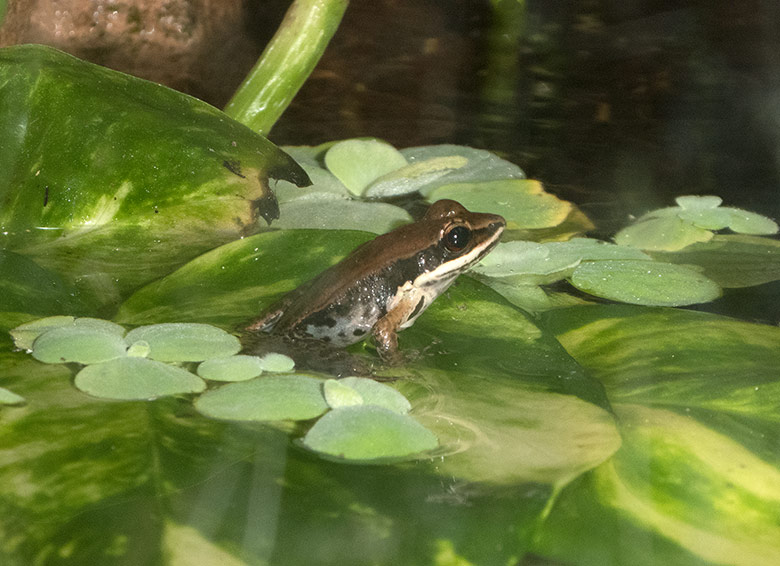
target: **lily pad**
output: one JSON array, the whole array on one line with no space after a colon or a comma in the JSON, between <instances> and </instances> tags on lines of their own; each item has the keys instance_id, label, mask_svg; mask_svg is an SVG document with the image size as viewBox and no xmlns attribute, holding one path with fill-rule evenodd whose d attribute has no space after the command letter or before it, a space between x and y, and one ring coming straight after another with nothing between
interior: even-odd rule
<instances>
[{"instance_id":1,"label":"lily pad","mask_svg":"<svg viewBox=\"0 0 780 566\"><path fill-rule=\"evenodd\" d=\"M228 357L213 358L200 363L197 369L198 375L204 379L218 381L244 381L257 377L263 373L263 364L260 358L256 356L244 355L237 355Z\"/></svg>"},{"instance_id":2,"label":"lily pad","mask_svg":"<svg viewBox=\"0 0 780 566\"><path fill-rule=\"evenodd\" d=\"M73 316L58 316L60 315L33 320L33 321L23 324L11 330L10 333L14 341L16 348L23 350L32 350L33 343L38 336L47 331L55 328L72 325L75 319Z\"/></svg>"},{"instance_id":3,"label":"lily pad","mask_svg":"<svg viewBox=\"0 0 780 566\"><path fill-rule=\"evenodd\" d=\"M335 379L328 379L323 384L323 395L330 408L335 409L342 407L362 405L364 402L362 395L351 387Z\"/></svg>"},{"instance_id":4,"label":"lily pad","mask_svg":"<svg viewBox=\"0 0 780 566\"><path fill-rule=\"evenodd\" d=\"M411 405L405 396L395 389L387 385L368 378L352 377L346 377L338 381L340 383L350 387L361 395L364 404L379 406L400 414L407 414L411 409Z\"/></svg>"},{"instance_id":5,"label":"lily pad","mask_svg":"<svg viewBox=\"0 0 780 566\"><path fill-rule=\"evenodd\" d=\"M81 370L75 377L75 384L78 389L92 396L110 399L125 400L147 400L170 395L196 393L205 390L205 381L186 370L163 363L139 357L125 357L105 362L89 365Z\"/></svg>"},{"instance_id":6,"label":"lily pad","mask_svg":"<svg viewBox=\"0 0 780 566\"><path fill-rule=\"evenodd\" d=\"M707 302L719 297L721 293L720 287L714 282L695 270L685 266L659 262L628 260L605 260L584 262L576 268L570 279L571 283L580 290L605 298L638 305L677 306Z\"/></svg>"},{"instance_id":7,"label":"lily pad","mask_svg":"<svg viewBox=\"0 0 780 566\"><path fill-rule=\"evenodd\" d=\"M23 404L27 401L23 397L5 388L0 387L0 405L18 405Z\"/></svg>"},{"instance_id":8,"label":"lily pad","mask_svg":"<svg viewBox=\"0 0 780 566\"><path fill-rule=\"evenodd\" d=\"M454 155L450 156L435 157L430 159L413 163L384 175L370 184L363 195L368 198L386 198L399 196L412 193L457 169L464 166L469 162L466 157Z\"/></svg>"},{"instance_id":9,"label":"lily pad","mask_svg":"<svg viewBox=\"0 0 780 566\"><path fill-rule=\"evenodd\" d=\"M74 362L84 364L103 362L122 357L126 355L127 345L121 336L95 328L75 326L64 326L49 330L38 337L33 343L32 354L34 358L45 363L63 363Z\"/></svg>"},{"instance_id":10,"label":"lily pad","mask_svg":"<svg viewBox=\"0 0 780 566\"><path fill-rule=\"evenodd\" d=\"M301 441L307 448L333 457L359 461L382 460L401 458L431 450L437 447L438 441L433 433L408 415L401 415L385 408L371 405L345 407L333 410L318 420Z\"/></svg>"},{"instance_id":11,"label":"lily pad","mask_svg":"<svg viewBox=\"0 0 780 566\"><path fill-rule=\"evenodd\" d=\"M430 203L440 199L454 199L470 210L500 214L507 220L507 230L526 229L538 229L557 226L565 220L573 208L572 204L544 191L541 183L535 180L511 179L478 183L461 183L441 186L429 193L427 199Z\"/></svg>"},{"instance_id":12,"label":"lily pad","mask_svg":"<svg viewBox=\"0 0 780 566\"><path fill-rule=\"evenodd\" d=\"M230 356L238 352L241 348L239 339L219 328L207 324L193 323L167 323L137 327L126 335L126 342L131 343L141 340L148 342L150 347L149 358L156 360L170 362L193 361L201 361L213 358Z\"/></svg>"},{"instance_id":13,"label":"lily pad","mask_svg":"<svg viewBox=\"0 0 780 566\"><path fill-rule=\"evenodd\" d=\"M274 373L282 373L292 371L295 366L294 360L288 356L280 353L271 352L261 357L259 361L261 367L264 371Z\"/></svg>"},{"instance_id":14,"label":"lily pad","mask_svg":"<svg viewBox=\"0 0 780 566\"><path fill-rule=\"evenodd\" d=\"M262 377L247 381L229 384L201 395L195 402L196 410L209 417L226 420L249 421L304 420L317 417L327 410L328 406L321 392L321 381L312 377L294 374L286 375Z\"/></svg>"},{"instance_id":15,"label":"lily pad","mask_svg":"<svg viewBox=\"0 0 780 566\"><path fill-rule=\"evenodd\" d=\"M391 145L379 140L371 140L351 139L334 144L327 152L324 159L327 167L347 188L354 195L362 195L366 188L377 179L395 170L407 165L407 161L401 153Z\"/></svg>"},{"instance_id":16,"label":"lily pad","mask_svg":"<svg viewBox=\"0 0 780 566\"><path fill-rule=\"evenodd\" d=\"M613 238L618 245L631 246L645 250L660 251L676 251L695 243L709 241L713 236L712 231L696 226L676 215L640 221L619 231Z\"/></svg>"}]
</instances>

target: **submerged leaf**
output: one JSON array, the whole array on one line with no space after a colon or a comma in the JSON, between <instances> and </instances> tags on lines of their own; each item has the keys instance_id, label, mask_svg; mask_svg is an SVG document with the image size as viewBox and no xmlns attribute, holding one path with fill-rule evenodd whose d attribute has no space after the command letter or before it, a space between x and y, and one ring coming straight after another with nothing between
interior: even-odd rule
<instances>
[{"instance_id":1,"label":"submerged leaf","mask_svg":"<svg viewBox=\"0 0 780 566\"><path fill-rule=\"evenodd\" d=\"M312 377L294 374L288 375L261 377L248 381L229 384L201 395L195 402L196 409L206 416L219 419L244 421L306 420L317 417L327 410L328 406L321 392L321 381Z\"/></svg>"},{"instance_id":2,"label":"submerged leaf","mask_svg":"<svg viewBox=\"0 0 780 566\"><path fill-rule=\"evenodd\" d=\"M720 296L721 290L717 284L700 273L686 266L650 261L622 260L586 261L576 268L570 279L571 283L580 290L605 298L638 305L678 306L710 301Z\"/></svg>"},{"instance_id":3,"label":"submerged leaf","mask_svg":"<svg viewBox=\"0 0 780 566\"><path fill-rule=\"evenodd\" d=\"M191 323L167 323L138 327L127 334L126 339L129 344L142 340L147 342L150 348L149 357L154 360L170 362L189 361L201 361L214 358L231 356L239 351L241 347L239 339L219 328L207 324Z\"/></svg>"},{"instance_id":4,"label":"submerged leaf","mask_svg":"<svg viewBox=\"0 0 780 566\"><path fill-rule=\"evenodd\" d=\"M26 401L24 397L20 396L5 388L0 387L0 405L19 405L25 403Z\"/></svg>"},{"instance_id":5,"label":"submerged leaf","mask_svg":"<svg viewBox=\"0 0 780 566\"><path fill-rule=\"evenodd\" d=\"M199 392L205 390L205 381L183 369L149 359L138 357L125 357L101 363L89 365L76 374L75 383L77 388L93 396L110 399L127 400L147 400L165 396Z\"/></svg>"},{"instance_id":6,"label":"submerged leaf","mask_svg":"<svg viewBox=\"0 0 780 566\"><path fill-rule=\"evenodd\" d=\"M337 199L298 199L281 205L281 219L275 224L277 228L291 229L361 230L378 234L386 232L411 221L411 216L403 209L394 205L378 202L367 202Z\"/></svg>"},{"instance_id":7,"label":"submerged leaf","mask_svg":"<svg viewBox=\"0 0 780 566\"><path fill-rule=\"evenodd\" d=\"M406 457L436 448L438 442L435 435L411 417L397 413L381 407L370 405L336 408L317 421L303 439L303 443L307 448L333 457L361 461L380 460Z\"/></svg>"}]
</instances>

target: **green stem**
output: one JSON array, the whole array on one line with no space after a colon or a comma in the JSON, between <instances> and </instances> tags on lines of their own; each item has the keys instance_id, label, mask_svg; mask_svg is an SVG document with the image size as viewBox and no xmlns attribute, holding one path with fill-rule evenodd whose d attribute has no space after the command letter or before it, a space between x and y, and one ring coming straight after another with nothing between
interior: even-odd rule
<instances>
[{"instance_id":1,"label":"green stem","mask_svg":"<svg viewBox=\"0 0 780 566\"><path fill-rule=\"evenodd\" d=\"M263 134L267 134L290 103L316 65L337 28L348 5L348 0L294 0L278 30L245 80L225 107L225 112L238 121Z\"/></svg>"}]
</instances>

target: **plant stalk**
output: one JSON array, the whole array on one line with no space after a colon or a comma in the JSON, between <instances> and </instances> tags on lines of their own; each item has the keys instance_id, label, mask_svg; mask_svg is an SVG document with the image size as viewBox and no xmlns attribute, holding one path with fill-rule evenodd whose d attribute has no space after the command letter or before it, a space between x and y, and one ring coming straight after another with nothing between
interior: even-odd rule
<instances>
[{"instance_id":1,"label":"plant stalk","mask_svg":"<svg viewBox=\"0 0 780 566\"><path fill-rule=\"evenodd\" d=\"M315 67L336 30L348 5L348 0L294 0L276 33L245 80L225 107L225 113L263 135L267 135Z\"/></svg>"}]
</instances>

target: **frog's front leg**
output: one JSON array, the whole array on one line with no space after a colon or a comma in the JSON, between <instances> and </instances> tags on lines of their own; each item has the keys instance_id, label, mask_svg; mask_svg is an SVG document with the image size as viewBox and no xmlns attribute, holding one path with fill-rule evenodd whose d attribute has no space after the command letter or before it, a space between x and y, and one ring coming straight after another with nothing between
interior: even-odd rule
<instances>
[{"instance_id":1,"label":"frog's front leg","mask_svg":"<svg viewBox=\"0 0 780 566\"><path fill-rule=\"evenodd\" d=\"M404 293L393 302L387 313L375 323L372 332L380 358L386 363L393 365L398 365L404 360L398 349L397 331L409 318L416 309L421 298L415 292L409 293Z\"/></svg>"}]
</instances>

